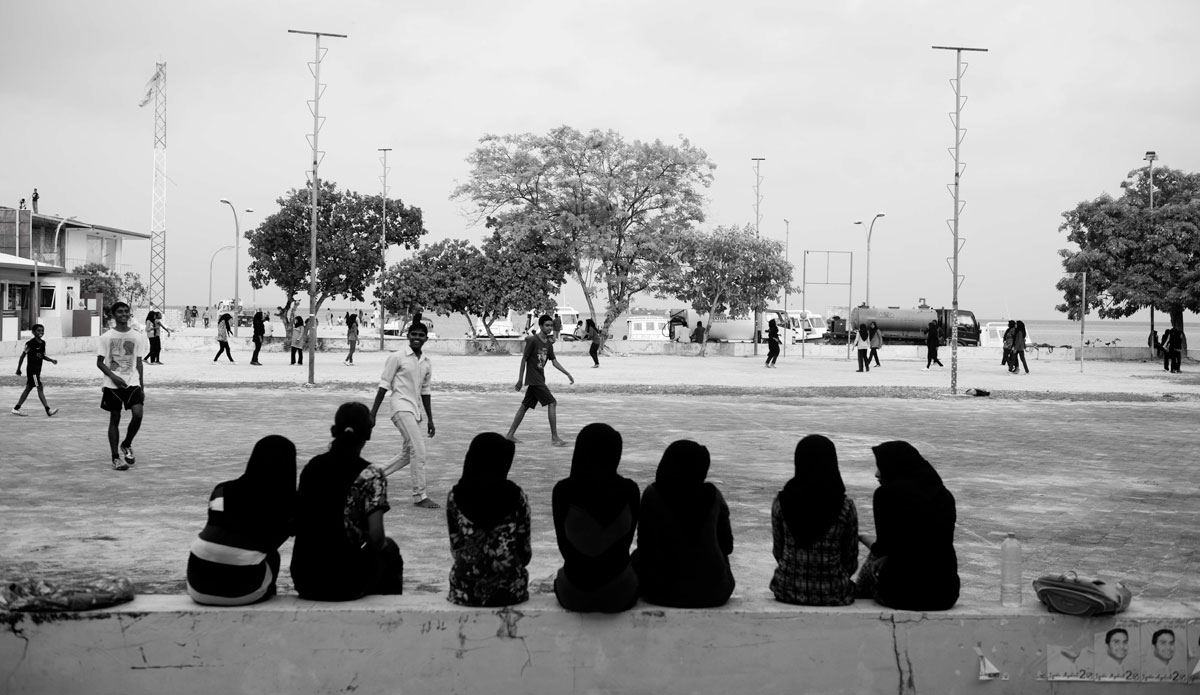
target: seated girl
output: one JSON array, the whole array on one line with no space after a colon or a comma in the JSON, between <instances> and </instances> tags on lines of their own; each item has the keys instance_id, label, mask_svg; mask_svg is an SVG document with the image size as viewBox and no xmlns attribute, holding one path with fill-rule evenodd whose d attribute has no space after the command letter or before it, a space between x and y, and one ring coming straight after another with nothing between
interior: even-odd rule
<instances>
[{"instance_id":1,"label":"seated girl","mask_svg":"<svg viewBox=\"0 0 1200 695\"><path fill-rule=\"evenodd\" d=\"M629 609L636 603L638 592L637 578L631 566L629 552L636 530L639 513L639 489L636 483L619 475L617 469L622 451L622 438L618 432L606 424L592 423L583 428L577 437L569 477L558 482L552 491L552 512L558 546L565 563L557 574L554 586L559 603L568 610L584 612L617 612Z\"/></svg>"},{"instance_id":2,"label":"seated girl","mask_svg":"<svg viewBox=\"0 0 1200 695\"><path fill-rule=\"evenodd\" d=\"M877 465L876 477L881 482L874 495L873 508L877 540L863 533L859 540L871 550L858 579L857 596L872 597L882 605L897 609L920 611L946 610L954 606L959 595L960 584L953 538L956 516L955 500L931 465L908 442L892 441L873 447Z\"/></svg>"},{"instance_id":3,"label":"seated girl","mask_svg":"<svg viewBox=\"0 0 1200 695\"><path fill-rule=\"evenodd\" d=\"M387 480L381 468L361 458L361 451L371 436L373 424L368 406L352 401L339 407L331 430L333 441L328 452L313 458L301 473L298 494L297 531L290 573L301 598L326 601L352 600L368 594L402 594L403 561L397 544L385 535L382 515L390 509L387 499Z\"/></svg>"},{"instance_id":4,"label":"seated girl","mask_svg":"<svg viewBox=\"0 0 1200 695\"><path fill-rule=\"evenodd\" d=\"M638 547L632 557L642 598L656 605L693 608L721 606L728 600L735 585L728 557L734 547L728 507L716 485L704 481L711 463L708 448L692 441L680 440L669 445L660 461L654 482L646 488L642 497L637 535Z\"/></svg>"},{"instance_id":5,"label":"seated girl","mask_svg":"<svg viewBox=\"0 0 1200 695\"><path fill-rule=\"evenodd\" d=\"M296 450L292 442L282 436L272 435L262 439L255 445L243 475L237 479L217 484L209 498L207 523L191 547L186 576L187 592L199 604L231 606L251 604L274 596L281 562L278 548L291 536L296 490Z\"/></svg>"},{"instance_id":6,"label":"seated girl","mask_svg":"<svg viewBox=\"0 0 1200 695\"><path fill-rule=\"evenodd\" d=\"M775 497L771 513L774 556L778 564L769 586L777 600L791 604L837 606L854 602L855 588L851 578L858 566L858 518L854 502L846 495L833 442L821 435L809 435L799 441L794 453L794 476Z\"/></svg>"},{"instance_id":7,"label":"seated girl","mask_svg":"<svg viewBox=\"0 0 1200 695\"><path fill-rule=\"evenodd\" d=\"M530 512L527 497L520 487L507 479L514 458L515 444L498 433L481 433L473 439L465 456L462 477L449 493L446 506L446 514L454 563L449 576L449 601L460 605L489 607L513 605L528 600L528 572L526 568L531 559Z\"/></svg>"}]
</instances>

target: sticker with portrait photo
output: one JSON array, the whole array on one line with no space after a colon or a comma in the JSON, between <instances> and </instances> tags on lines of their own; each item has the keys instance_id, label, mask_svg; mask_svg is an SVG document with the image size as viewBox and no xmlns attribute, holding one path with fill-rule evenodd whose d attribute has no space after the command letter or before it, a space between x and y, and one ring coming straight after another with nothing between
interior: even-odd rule
<instances>
[{"instance_id":1,"label":"sticker with portrait photo","mask_svg":"<svg viewBox=\"0 0 1200 695\"><path fill-rule=\"evenodd\" d=\"M1187 633L1186 646L1183 650L1186 654L1187 662L1187 669L1190 674L1191 683L1200 683L1200 621L1189 621L1187 625Z\"/></svg>"},{"instance_id":2,"label":"sticker with portrait photo","mask_svg":"<svg viewBox=\"0 0 1200 695\"><path fill-rule=\"evenodd\" d=\"M1139 622L1132 620L1117 620L1112 628L1106 631L1095 633L1094 642L1096 680L1104 681L1142 681L1141 660L1142 652L1140 648L1141 632Z\"/></svg>"},{"instance_id":3,"label":"sticker with portrait photo","mask_svg":"<svg viewBox=\"0 0 1200 695\"><path fill-rule=\"evenodd\" d=\"M1073 644L1067 645L1047 644L1045 648L1046 662L1046 671L1038 676L1047 680L1066 681L1090 681L1095 679L1093 637L1088 634L1083 634Z\"/></svg>"},{"instance_id":4,"label":"sticker with portrait photo","mask_svg":"<svg viewBox=\"0 0 1200 695\"><path fill-rule=\"evenodd\" d=\"M1152 682L1186 683L1188 678L1185 642L1187 633L1187 622L1182 620L1160 620L1141 623L1142 671L1144 680Z\"/></svg>"}]
</instances>

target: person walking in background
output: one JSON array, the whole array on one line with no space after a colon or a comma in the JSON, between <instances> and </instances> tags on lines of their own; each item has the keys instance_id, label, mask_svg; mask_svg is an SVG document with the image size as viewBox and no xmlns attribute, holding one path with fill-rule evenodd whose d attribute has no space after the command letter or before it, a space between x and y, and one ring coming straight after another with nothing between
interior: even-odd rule
<instances>
[{"instance_id":1,"label":"person walking in background","mask_svg":"<svg viewBox=\"0 0 1200 695\"><path fill-rule=\"evenodd\" d=\"M119 300L112 307L113 327L97 338L97 367L104 375L101 408L109 413L108 438L111 450L113 470L124 471L135 464L135 456L131 445L140 428L143 416L145 396L144 390L143 355L148 352L149 346L145 334L129 326L131 312L128 303ZM122 410L130 410L131 418L124 440L120 440L120 423ZM138 376L138 385L130 385L135 368Z\"/></svg>"},{"instance_id":2,"label":"person walking in background","mask_svg":"<svg viewBox=\"0 0 1200 695\"><path fill-rule=\"evenodd\" d=\"M932 364L936 363L939 367L944 366L938 358L938 348L940 341L938 322L935 320L929 323L926 333L927 359L927 365L925 369L929 370Z\"/></svg>"},{"instance_id":3,"label":"person walking in background","mask_svg":"<svg viewBox=\"0 0 1200 695\"><path fill-rule=\"evenodd\" d=\"M1023 321L1018 320L1015 325L1013 335L1013 344L1010 356L1010 373L1019 373L1018 364L1018 360L1024 368L1025 373L1028 374L1029 370L1025 355L1026 339L1027 335L1025 326Z\"/></svg>"},{"instance_id":4,"label":"person walking in background","mask_svg":"<svg viewBox=\"0 0 1200 695\"><path fill-rule=\"evenodd\" d=\"M794 452L794 475L776 496L771 511L773 554L778 563L769 586L776 600L790 604L839 606L853 603L855 596L855 586L851 578L858 567L858 517L855 504L847 495L838 465L836 450L832 441L822 435L809 435L800 440Z\"/></svg>"},{"instance_id":5,"label":"person walking in background","mask_svg":"<svg viewBox=\"0 0 1200 695\"><path fill-rule=\"evenodd\" d=\"M508 479L515 452L515 445L498 433L486 432L473 437L465 457L460 481L448 492L446 513L453 564L449 576L449 600L457 605L488 607L508 606L524 602L529 599L527 566L531 560L531 513L527 497L521 487Z\"/></svg>"},{"instance_id":6,"label":"person walking in background","mask_svg":"<svg viewBox=\"0 0 1200 695\"><path fill-rule=\"evenodd\" d=\"M217 325L217 332L216 336L219 347L218 351L213 360L213 363L217 363L222 352L227 355L229 363L233 364L235 363L232 357L228 340L232 330L230 322L233 316L228 313L224 313L218 318Z\"/></svg>"},{"instance_id":7,"label":"person walking in background","mask_svg":"<svg viewBox=\"0 0 1200 695\"><path fill-rule=\"evenodd\" d=\"M209 328L211 315L209 306L202 312L202 317L203 323L205 328Z\"/></svg>"},{"instance_id":8,"label":"person walking in background","mask_svg":"<svg viewBox=\"0 0 1200 695\"><path fill-rule=\"evenodd\" d=\"M43 360L57 365L58 361L45 355L46 344L43 338L45 327L41 324L35 324L32 329L33 337L27 341L16 368L16 376L22 376L22 363L26 362L26 386L11 412L15 416L27 416L20 410L31 391L36 388L38 397L48 417L55 415L59 410L50 408L45 397L41 373Z\"/></svg>"},{"instance_id":9,"label":"person walking in background","mask_svg":"<svg viewBox=\"0 0 1200 695\"><path fill-rule=\"evenodd\" d=\"M589 353L594 363L592 368L597 368L600 366L598 356L602 341L601 333L592 318L586 319L585 339L591 342Z\"/></svg>"},{"instance_id":10,"label":"person walking in background","mask_svg":"<svg viewBox=\"0 0 1200 695\"><path fill-rule=\"evenodd\" d=\"M769 319L768 324L767 338L768 346L768 353L765 364L766 368L775 368L777 359L780 352L780 341L779 330L776 319Z\"/></svg>"},{"instance_id":11,"label":"person walking in background","mask_svg":"<svg viewBox=\"0 0 1200 695\"><path fill-rule=\"evenodd\" d=\"M1164 368L1171 373L1181 373L1181 364L1183 344L1184 340L1182 330L1173 326L1168 331L1164 332L1162 342L1164 353Z\"/></svg>"},{"instance_id":12,"label":"person walking in background","mask_svg":"<svg viewBox=\"0 0 1200 695\"><path fill-rule=\"evenodd\" d=\"M867 365L869 366L872 359L877 367L881 366L879 358L878 351L883 345L882 333L878 328L876 322L871 321L868 329L870 351L868 356Z\"/></svg>"},{"instance_id":13,"label":"person walking in background","mask_svg":"<svg viewBox=\"0 0 1200 695\"><path fill-rule=\"evenodd\" d=\"M363 403L347 402L338 408L331 431L333 439L328 452L313 458L301 472L298 490L297 529L291 564L291 576L300 598L322 601L348 601L370 594L402 594L403 559L397 543L385 534L383 516L389 510L387 478L382 468L363 459L360 453L374 430L370 410Z\"/></svg>"},{"instance_id":14,"label":"person walking in background","mask_svg":"<svg viewBox=\"0 0 1200 695\"><path fill-rule=\"evenodd\" d=\"M506 436L510 441L519 442L515 435L527 411L535 408L540 404L547 408L549 424L552 438L552 446L567 446L567 442L559 437L557 430L556 407L557 401L546 385L544 367L548 362L569 378L569 383L574 384L573 376L557 361L554 353L552 337L553 321L550 316L544 315L539 319L539 333L525 337L524 349L515 390L520 391L523 384L528 388Z\"/></svg>"},{"instance_id":15,"label":"person walking in background","mask_svg":"<svg viewBox=\"0 0 1200 695\"><path fill-rule=\"evenodd\" d=\"M623 446L621 435L606 423L592 423L582 429L577 438L568 477L557 482L552 491L552 515L556 539L564 562L554 580L554 591L560 605L569 611L614 613L630 609L638 599L638 580L632 566L629 549L634 539L640 514L639 485L617 473ZM547 330L553 325L547 316Z\"/></svg>"},{"instance_id":16,"label":"person walking in background","mask_svg":"<svg viewBox=\"0 0 1200 695\"><path fill-rule=\"evenodd\" d=\"M655 605L688 608L716 607L726 603L736 587L729 560L734 545L729 509L720 491L714 484L705 481L711 461L708 449L694 441L678 439L667 447L657 468L655 482L646 487L641 499L637 535L637 548L631 558L642 598Z\"/></svg>"},{"instance_id":17,"label":"person walking in background","mask_svg":"<svg viewBox=\"0 0 1200 695\"><path fill-rule=\"evenodd\" d=\"M149 353L147 360L149 364L162 364L160 359L161 351L161 335L164 330L169 334L172 332L162 322L160 313L152 310L147 315L145 327L150 346Z\"/></svg>"},{"instance_id":18,"label":"person walking in background","mask_svg":"<svg viewBox=\"0 0 1200 695\"><path fill-rule=\"evenodd\" d=\"M284 436L270 435L259 440L255 445L241 477L218 484L210 494L206 525L191 546L186 573L186 589L192 600L199 604L232 606L253 604L276 595L281 559L278 548L293 534L296 493L297 454L294 444Z\"/></svg>"},{"instance_id":19,"label":"person walking in background","mask_svg":"<svg viewBox=\"0 0 1200 695\"><path fill-rule=\"evenodd\" d=\"M254 348L250 364L254 366L262 366L258 360L259 354L264 341L265 336L264 313L260 310L256 310L252 322L253 333L252 337Z\"/></svg>"},{"instance_id":20,"label":"person walking in background","mask_svg":"<svg viewBox=\"0 0 1200 695\"><path fill-rule=\"evenodd\" d=\"M432 366L428 356L423 355L422 348L428 338L427 326L419 320L408 325L408 350L390 352L385 364L370 412L373 424L384 399L390 391L391 421L403 437L400 452L389 460L383 469L386 476L411 465L413 505L427 509L436 509L440 506L426 495L426 453L424 437L434 438L436 431L432 416L431 397ZM425 423L423 433L421 424Z\"/></svg>"},{"instance_id":21,"label":"person walking in background","mask_svg":"<svg viewBox=\"0 0 1200 695\"><path fill-rule=\"evenodd\" d=\"M349 348L349 352L344 362L347 366L354 366L354 356L357 342L359 338L359 330L357 320L354 315L347 313L346 321L347 333L347 340Z\"/></svg>"},{"instance_id":22,"label":"person walking in background","mask_svg":"<svg viewBox=\"0 0 1200 695\"><path fill-rule=\"evenodd\" d=\"M303 353L305 346L305 327L303 319L299 316L295 315L290 337L291 359L291 364L294 365L298 364L303 365Z\"/></svg>"},{"instance_id":23,"label":"person walking in background","mask_svg":"<svg viewBox=\"0 0 1200 695\"><path fill-rule=\"evenodd\" d=\"M1012 355L1013 341L1013 336L1015 332L1016 322L1010 319L1007 327L1003 335L1003 351L1001 364L1011 369L1010 364L1010 360Z\"/></svg>"},{"instance_id":24,"label":"person walking in background","mask_svg":"<svg viewBox=\"0 0 1200 695\"><path fill-rule=\"evenodd\" d=\"M557 342L560 338L563 328L563 323L561 317L558 313L555 313L553 319L553 325L554 329L553 332L554 340Z\"/></svg>"},{"instance_id":25,"label":"person walking in background","mask_svg":"<svg viewBox=\"0 0 1200 695\"><path fill-rule=\"evenodd\" d=\"M852 347L857 353L857 372L870 372L870 367L868 358L869 340L868 326L864 324L859 326L854 332Z\"/></svg>"},{"instance_id":26,"label":"person walking in background","mask_svg":"<svg viewBox=\"0 0 1200 695\"><path fill-rule=\"evenodd\" d=\"M880 484L873 496L874 525L878 539L860 533L860 542L871 551L856 582L856 595L861 598L873 598L880 604L894 609L918 611L946 610L954 606L959 597L960 583L953 540L956 518L955 499L932 466L906 441L890 441L872 448L876 459L876 476Z\"/></svg>"}]
</instances>

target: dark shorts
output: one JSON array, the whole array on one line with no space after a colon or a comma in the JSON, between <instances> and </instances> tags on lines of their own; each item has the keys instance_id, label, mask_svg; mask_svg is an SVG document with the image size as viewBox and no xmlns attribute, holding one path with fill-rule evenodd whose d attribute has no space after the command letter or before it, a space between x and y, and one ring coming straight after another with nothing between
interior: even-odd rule
<instances>
[{"instance_id":1,"label":"dark shorts","mask_svg":"<svg viewBox=\"0 0 1200 695\"><path fill-rule=\"evenodd\" d=\"M26 386L32 388L41 387L42 383L40 368L36 370L27 370L26 375Z\"/></svg>"},{"instance_id":2,"label":"dark shorts","mask_svg":"<svg viewBox=\"0 0 1200 695\"><path fill-rule=\"evenodd\" d=\"M529 385L521 405L527 408L534 409L537 405L548 406L556 403L556 400L546 385Z\"/></svg>"},{"instance_id":3,"label":"dark shorts","mask_svg":"<svg viewBox=\"0 0 1200 695\"><path fill-rule=\"evenodd\" d=\"M101 409L111 412L117 412L130 409L134 406L144 404L144 392L140 386L128 386L116 389L107 387L102 387L102 396Z\"/></svg>"}]
</instances>

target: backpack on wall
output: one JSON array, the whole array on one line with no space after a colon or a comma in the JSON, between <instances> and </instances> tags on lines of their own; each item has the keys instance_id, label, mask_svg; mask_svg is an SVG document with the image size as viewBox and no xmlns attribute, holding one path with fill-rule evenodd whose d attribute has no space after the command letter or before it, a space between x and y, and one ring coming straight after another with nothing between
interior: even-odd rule
<instances>
[{"instance_id":1,"label":"backpack on wall","mask_svg":"<svg viewBox=\"0 0 1200 695\"><path fill-rule=\"evenodd\" d=\"M1061 575L1045 575L1031 582L1039 599L1052 612L1085 617L1122 612L1129 606L1132 598L1132 592L1120 582L1108 584L1100 580L1079 578L1074 571Z\"/></svg>"}]
</instances>

